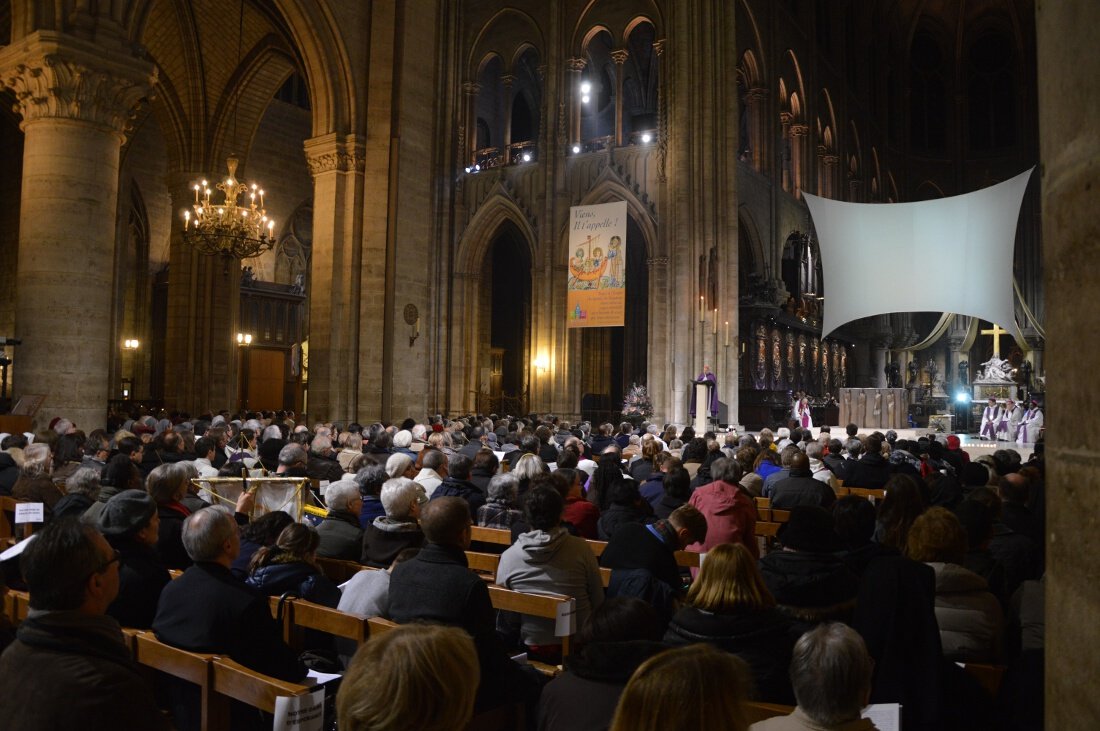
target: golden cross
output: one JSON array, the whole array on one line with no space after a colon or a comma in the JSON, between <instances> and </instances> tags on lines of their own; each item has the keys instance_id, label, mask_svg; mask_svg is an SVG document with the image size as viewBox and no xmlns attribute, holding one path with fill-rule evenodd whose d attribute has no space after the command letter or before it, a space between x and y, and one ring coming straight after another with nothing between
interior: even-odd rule
<instances>
[{"instance_id":1,"label":"golden cross","mask_svg":"<svg viewBox=\"0 0 1100 731\"><path fill-rule=\"evenodd\" d=\"M991 329L981 330L980 334L985 335L989 335L993 337L993 356L1000 359L1000 349L999 340L1001 335L1010 334L1007 330L1002 329L997 325L995 323Z\"/></svg>"}]
</instances>

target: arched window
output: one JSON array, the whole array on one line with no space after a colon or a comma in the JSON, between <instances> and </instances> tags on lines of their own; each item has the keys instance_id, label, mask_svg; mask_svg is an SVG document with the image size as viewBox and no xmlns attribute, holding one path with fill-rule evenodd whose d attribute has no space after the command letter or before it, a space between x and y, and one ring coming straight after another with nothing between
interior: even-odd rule
<instances>
[{"instance_id":1,"label":"arched window","mask_svg":"<svg viewBox=\"0 0 1100 731\"><path fill-rule=\"evenodd\" d=\"M986 31L975 38L967 51L967 95L969 138L970 149L983 150L1004 148L1015 144L1016 126L1012 47L1008 37L997 31Z\"/></svg>"},{"instance_id":2,"label":"arched window","mask_svg":"<svg viewBox=\"0 0 1100 731\"><path fill-rule=\"evenodd\" d=\"M483 64L477 79L478 88L475 111L477 141L475 161L483 168L499 165L502 159L502 146L504 142L504 97L502 80L503 66L500 58L494 55Z\"/></svg>"},{"instance_id":3,"label":"arched window","mask_svg":"<svg viewBox=\"0 0 1100 731\"><path fill-rule=\"evenodd\" d=\"M581 138L589 142L613 137L615 132L615 87L616 69L611 53L613 49L611 33L601 31L590 39L586 47L587 62L582 77L582 88L590 89L586 95L582 92L581 117Z\"/></svg>"},{"instance_id":4,"label":"arched window","mask_svg":"<svg viewBox=\"0 0 1100 731\"><path fill-rule=\"evenodd\" d=\"M650 23L640 22L632 30L628 38L628 55L623 68L623 140L634 143L642 142L645 134L649 133L651 139L655 138L657 127L659 68L654 48L655 30Z\"/></svg>"},{"instance_id":5,"label":"arched window","mask_svg":"<svg viewBox=\"0 0 1100 731\"><path fill-rule=\"evenodd\" d=\"M536 50L529 48L515 60L512 72L513 79L511 111L510 142L513 146L537 142L540 129L540 117L542 102L541 82L538 69L540 61Z\"/></svg>"},{"instance_id":6,"label":"arched window","mask_svg":"<svg viewBox=\"0 0 1100 731\"><path fill-rule=\"evenodd\" d=\"M951 110L948 104L946 82L947 56L937 38L929 31L922 29L914 35L910 51L911 81L910 116L910 142L914 150L933 152L945 152L947 145L947 132Z\"/></svg>"}]
</instances>

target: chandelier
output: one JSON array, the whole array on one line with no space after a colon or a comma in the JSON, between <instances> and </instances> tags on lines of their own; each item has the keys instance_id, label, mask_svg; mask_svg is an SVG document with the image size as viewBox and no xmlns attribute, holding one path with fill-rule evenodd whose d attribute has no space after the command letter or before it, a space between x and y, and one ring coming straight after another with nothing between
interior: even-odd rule
<instances>
[{"instance_id":1,"label":"chandelier","mask_svg":"<svg viewBox=\"0 0 1100 731\"><path fill-rule=\"evenodd\" d=\"M191 211L184 211L183 240L201 254L222 257L224 262L224 273L228 273L230 260L251 258L271 249L275 242L273 231L275 222L267 217L264 207L264 191L254 183L249 186L238 181L235 176L239 161L234 155L227 159L228 176L214 187L223 192L224 200L220 205L211 201L212 190L206 180L194 185L195 200ZM245 205L240 205L240 196L246 193L249 197Z\"/></svg>"}]
</instances>

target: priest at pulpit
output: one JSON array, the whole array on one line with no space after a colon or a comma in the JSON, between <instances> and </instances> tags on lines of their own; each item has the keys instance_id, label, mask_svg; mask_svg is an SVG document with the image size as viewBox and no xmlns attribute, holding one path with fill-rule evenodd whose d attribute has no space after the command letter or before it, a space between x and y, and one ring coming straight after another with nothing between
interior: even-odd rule
<instances>
[{"instance_id":1,"label":"priest at pulpit","mask_svg":"<svg viewBox=\"0 0 1100 731\"><path fill-rule=\"evenodd\" d=\"M716 378L711 370L709 365L704 364L702 372L694 381L695 384L706 384L709 397L709 416L715 419L718 415L719 403L716 385ZM696 405L696 389L693 389L690 407L690 414L693 418L697 413Z\"/></svg>"}]
</instances>

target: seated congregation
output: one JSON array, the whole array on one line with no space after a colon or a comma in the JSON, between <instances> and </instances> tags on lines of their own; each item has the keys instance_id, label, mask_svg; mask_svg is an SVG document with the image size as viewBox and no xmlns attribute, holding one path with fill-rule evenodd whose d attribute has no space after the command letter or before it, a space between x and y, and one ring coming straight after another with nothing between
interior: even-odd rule
<instances>
[{"instance_id":1,"label":"seated congregation","mask_svg":"<svg viewBox=\"0 0 1100 731\"><path fill-rule=\"evenodd\" d=\"M848 425L845 440L793 426L753 434L695 434L692 429L570 424L550 416L409 419L399 425L301 424L283 413L136 415L85 434L64 418L37 435L0 435L1 540L16 544L10 512L18 501L43 503L44 514L17 556L1 564L8 591L0 634L0 715L4 728L271 728L271 697L308 692L310 669L342 673L333 713L340 729L798 729L874 729L862 712L867 703L900 704L905 729L1029 729L1042 727L1044 462L1041 447L1027 464L1011 449L973 460L953 437L909 441ZM311 511L271 510L251 488L228 500L210 487L212 478L273 476L306 480ZM157 663L175 653L197 671ZM232 688L219 677L228 662L239 684Z\"/></svg>"}]
</instances>

